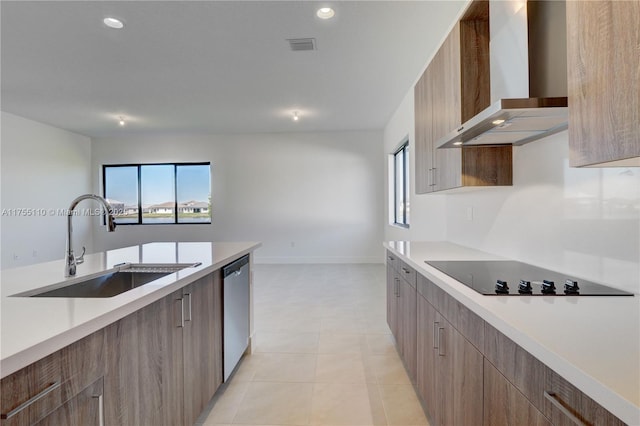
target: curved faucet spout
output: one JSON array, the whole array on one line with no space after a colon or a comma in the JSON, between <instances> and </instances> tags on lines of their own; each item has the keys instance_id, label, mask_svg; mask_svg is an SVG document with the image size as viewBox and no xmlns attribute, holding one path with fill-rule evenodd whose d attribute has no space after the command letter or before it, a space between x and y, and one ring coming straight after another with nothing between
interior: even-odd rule
<instances>
[{"instance_id":1,"label":"curved faucet spout","mask_svg":"<svg viewBox=\"0 0 640 426\"><path fill-rule=\"evenodd\" d=\"M65 257L65 277L75 276L76 272L76 267L78 260L74 254L72 244L72 218L74 215L74 210L80 202L86 199L91 199L100 203L104 212L107 216L107 228L109 233L115 231L116 225L113 215L113 211L111 205L103 197L93 194L85 194L78 197L72 201L67 212L67 223L68 227L67 232L66 250Z\"/></svg>"}]
</instances>

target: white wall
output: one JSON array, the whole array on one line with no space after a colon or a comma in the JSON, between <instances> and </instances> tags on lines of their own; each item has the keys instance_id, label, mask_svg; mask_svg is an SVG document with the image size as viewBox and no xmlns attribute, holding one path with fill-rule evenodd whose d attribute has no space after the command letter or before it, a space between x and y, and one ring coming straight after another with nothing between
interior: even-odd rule
<instances>
[{"instance_id":1,"label":"white wall","mask_svg":"<svg viewBox=\"0 0 640 426\"><path fill-rule=\"evenodd\" d=\"M511 187L482 188L433 194L411 195L411 227L407 230L389 225L388 203L389 189L388 170L385 174L386 225L385 240L446 240L499 255L609 284L616 287L640 293L640 168L569 168L568 163L568 138L567 131L514 148L513 170L515 179ZM409 90L405 99L386 127L384 135L384 158L386 158L408 133L413 142L413 90ZM415 182L415 164L412 158L411 183ZM467 218L471 209L471 221Z\"/></svg>"},{"instance_id":2,"label":"white wall","mask_svg":"<svg viewBox=\"0 0 640 426\"><path fill-rule=\"evenodd\" d=\"M1 220L1 265L2 269L64 258L66 234L66 216L50 212L50 209L66 209L75 197L92 191L91 158L91 142L89 138L14 115L1 112L1 206L3 213ZM92 250L91 218L78 216L74 218L74 240L77 247L86 246L88 251ZM37 216L25 216L26 212L16 215L10 209L32 209L41 213ZM85 201L80 207L97 207Z\"/></svg>"},{"instance_id":3,"label":"white wall","mask_svg":"<svg viewBox=\"0 0 640 426\"><path fill-rule=\"evenodd\" d=\"M445 203L446 199L444 195L436 194L415 196L415 142L414 119L414 96L412 88L407 94L385 128L384 133L385 175L386 182L384 186L385 214L385 240L400 240L411 241L442 240L446 239ZM393 187L388 177L391 169L389 157L409 136L410 166L410 206L409 229L393 225Z\"/></svg>"},{"instance_id":4,"label":"white wall","mask_svg":"<svg viewBox=\"0 0 640 426\"><path fill-rule=\"evenodd\" d=\"M447 240L526 262L592 279L640 293L640 168L572 168L568 166L568 137L566 131L547 138L514 148L513 170L514 180L512 187L484 189L468 193L446 195ZM468 207L473 210L472 221L467 220Z\"/></svg>"},{"instance_id":5,"label":"white wall","mask_svg":"<svg viewBox=\"0 0 640 426\"><path fill-rule=\"evenodd\" d=\"M256 253L257 262L295 263L300 262L380 262L383 258L382 240L383 201L380 189L384 185L383 164L380 155L382 132L343 132L335 133L225 135L151 135L122 139L98 139L93 142L94 189L101 192L101 180L99 173L102 164L211 161L212 167L213 225L163 225L121 226L113 233L107 233L101 228L95 228L94 237L96 251L151 241L261 241L264 245Z\"/></svg>"}]
</instances>

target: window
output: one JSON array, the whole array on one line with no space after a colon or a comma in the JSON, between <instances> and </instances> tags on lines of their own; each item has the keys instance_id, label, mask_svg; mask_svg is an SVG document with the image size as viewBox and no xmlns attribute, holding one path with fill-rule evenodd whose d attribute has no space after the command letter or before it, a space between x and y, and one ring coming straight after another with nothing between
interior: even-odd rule
<instances>
[{"instance_id":1,"label":"window","mask_svg":"<svg viewBox=\"0 0 640 426\"><path fill-rule=\"evenodd\" d=\"M170 164L103 165L103 186L104 194L114 210L114 216L117 224L164 224L211 223L210 163L178 163Z\"/></svg>"},{"instance_id":2,"label":"window","mask_svg":"<svg viewBox=\"0 0 640 426\"><path fill-rule=\"evenodd\" d=\"M393 198L394 207L393 212L393 223L400 226L409 227L409 143L407 140L393 155L393 179L394 183Z\"/></svg>"}]
</instances>

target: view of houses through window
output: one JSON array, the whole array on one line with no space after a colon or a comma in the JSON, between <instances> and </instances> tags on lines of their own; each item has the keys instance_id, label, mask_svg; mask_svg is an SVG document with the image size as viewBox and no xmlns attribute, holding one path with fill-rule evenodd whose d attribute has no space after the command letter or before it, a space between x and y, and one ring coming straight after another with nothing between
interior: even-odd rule
<instances>
[{"instance_id":1,"label":"view of houses through window","mask_svg":"<svg viewBox=\"0 0 640 426\"><path fill-rule=\"evenodd\" d=\"M103 165L104 194L114 210L117 224L156 224L211 223L210 167L210 163L179 163L169 164Z\"/></svg>"}]
</instances>

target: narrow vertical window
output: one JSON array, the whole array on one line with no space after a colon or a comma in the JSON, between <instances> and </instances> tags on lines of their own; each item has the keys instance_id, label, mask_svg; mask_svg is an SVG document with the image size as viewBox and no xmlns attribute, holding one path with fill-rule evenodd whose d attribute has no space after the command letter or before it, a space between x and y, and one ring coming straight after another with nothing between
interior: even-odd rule
<instances>
[{"instance_id":1,"label":"narrow vertical window","mask_svg":"<svg viewBox=\"0 0 640 426\"><path fill-rule=\"evenodd\" d=\"M105 197L112 207L114 211L114 217L117 224L139 224L138 180L138 166L124 166L122 167L109 167L104 169Z\"/></svg>"},{"instance_id":2,"label":"narrow vertical window","mask_svg":"<svg viewBox=\"0 0 640 426\"><path fill-rule=\"evenodd\" d=\"M394 224L406 227L409 226L409 148L407 141L393 154L394 160L393 162L394 170L393 176L394 180L394 195L393 199L394 205Z\"/></svg>"},{"instance_id":3,"label":"narrow vertical window","mask_svg":"<svg viewBox=\"0 0 640 426\"><path fill-rule=\"evenodd\" d=\"M174 165L141 165L141 179L142 211L142 224L157 223L175 223L176 202L175 201L175 174Z\"/></svg>"},{"instance_id":4,"label":"narrow vertical window","mask_svg":"<svg viewBox=\"0 0 640 426\"><path fill-rule=\"evenodd\" d=\"M176 165L176 196L178 208L177 219L178 223L211 223L210 165Z\"/></svg>"}]
</instances>

